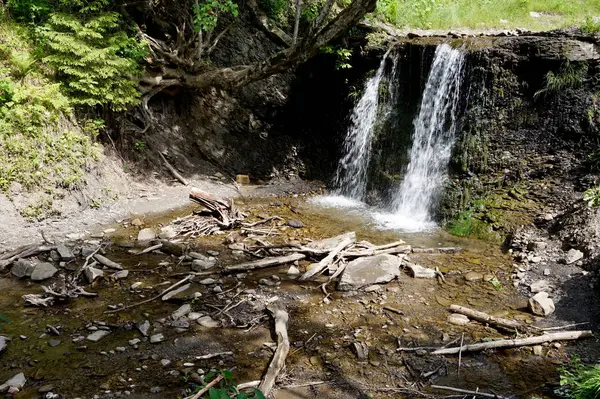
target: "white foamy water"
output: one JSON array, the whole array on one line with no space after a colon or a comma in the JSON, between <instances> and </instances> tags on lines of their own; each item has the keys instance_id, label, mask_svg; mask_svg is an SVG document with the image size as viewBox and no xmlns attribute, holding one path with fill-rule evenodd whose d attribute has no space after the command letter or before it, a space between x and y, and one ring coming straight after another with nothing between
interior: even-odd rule
<instances>
[{"instance_id":1,"label":"white foamy water","mask_svg":"<svg viewBox=\"0 0 600 399\"><path fill-rule=\"evenodd\" d=\"M392 208L394 215L381 217L381 225L393 228L397 226L409 226L415 229L426 229L433 224L431 211L447 178L447 169L454 144L463 67L465 58L463 53L443 43L437 47L433 63L423 95L419 113L413 123L414 127L413 140L407 172L393 200Z\"/></svg>"},{"instance_id":2,"label":"white foamy water","mask_svg":"<svg viewBox=\"0 0 600 399\"><path fill-rule=\"evenodd\" d=\"M384 56L375 75L367 80L362 96L354 108L351 118L351 125L345 138L343 150L344 154L338 165L334 179L334 186L338 194L362 201L366 195L368 165L371 157L371 150L372 138L379 107L379 87L384 74L386 63L390 50ZM391 73L395 73L398 55L396 53L393 60L393 67Z\"/></svg>"}]
</instances>

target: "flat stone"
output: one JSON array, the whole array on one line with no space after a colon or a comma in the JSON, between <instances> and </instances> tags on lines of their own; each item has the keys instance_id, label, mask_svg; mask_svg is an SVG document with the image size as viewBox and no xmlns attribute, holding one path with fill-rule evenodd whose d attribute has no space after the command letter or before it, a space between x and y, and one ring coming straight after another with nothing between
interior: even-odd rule
<instances>
[{"instance_id":1,"label":"flat stone","mask_svg":"<svg viewBox=\"0 0 600 399\"><path fill-rule=\"evenodd\" d=\"M178 319L174 321L171 323L171 327L175 328L179 330L185 330L189 328L190 326L189 320L181 318L183 319Z\"/></svg>"},{"instance_id":2,"label":"flat stone","mask_svg":"<svg viewBox=\"0 0 600 399\"><path fill-rule=\"evenodd\" d=\"M105 275L103 270L92 267L86 267L86 269L84 269L84 274L88 282L91 283L96 280L96 279L101 278Z\"/></svg>"},{"instance_id":3,"label":"flat stone","mask_svg":"<svg viewBox=\"0 0 600 399\"><path fill-rule=\"evenodd\" d=\"M150 337L150 342L153 343L158 343L163 341L164 339L164 338L163 334L158 333L160 334L155 334Z\"/></svg>"},{"instance_id":4,"label":"flat stone","mask_svg":"<svg viewBox=\"0 0 600 399\"><path fill-rule=\"evenodd\" d=\"M172 226L164 226L166 227L162 227L160 232L157 236L161 239L169 239L173 238L177 236L177 232L175 230Z\"/></svg>"},{"instance_id":5,"label":"flat stone","mask_svg":"<svg viewBox=\"0 0 600 399\"><path fill-rule=\"evenodd\" d=\"M343 241L349 238L352 240L356 241L356 236L355 232L350 232L325 239L312 241L306 245L306 247L326 252L329 252L337 246Z\"/></svg>"},{"instance_id":6,"label":"flat stone","mask_svg":"<svg viewBox=\"0 0 600 399\"><path fill-rule=\"evenodd\" d=\"M199 272L204 271L214 267L216 264L216 260L207 260L195 259L192 261L191 270Z\"/></svg>"},{"instance_id":7,"label":"flat stone","mask_svg":"<svg viewBox=\"0 0 600 399\"><path fill-rule=\"evenodd\" d=\"M0 336L0 353L2 353L7 347L10 340L8 337L1 335Z\"/></svg>"},{"instance_id":8,"label":"flat stone","mask_svg":"<svg viewBox=\"0 0 600 399\"><path fill-rule=\"evenodd\" d=\"M580 251L576 249L570 249L566 254L564 260L566 264L570 264L574 263L578 261L584 257L584 254Z\"/></svg>"},{"instance_id":9,"label":"flat stone","mask_svg":"<svg viewBox=\"0 0 600 399\"><path fill-rule=\"evenodd\" d=\"M134 338L136 339L132 339L128 341L129 345L133 346L137 345L142 341L138 338Z\"/></svg>"},{"instance_id":10,"label":"flat stone","mask_svg":"<svg viewBox=\"0 0 600 399\"><path fill-rule=\"evenodd\" d=\"M197 319L197 323L204 327L209 328L215 328L219 326L219 322L213 319L209 316L204 316Z\"/></svg>"},{"instance_id":11,"label":"flat stone","mask_svg":"<svg viewBox=\"0 0 600 399\"><path fill-rule=\"evenodd\" d=\"M195 321L204 315L201 313L196 312L192 312L188 314L187 317L190 321Z\"/></svg>"},{"instance_id":12,"label":"flat stone","mask_svg":"<svg viewBox=\"0 0 600 399\"><path fill-rule=\"evenodd\" d=\"M60 257L63 261L69 261L74 259L75 258L73 253L70 248L68 248L65 244L61 243L57 245L56 250Z\"/></svg>"},{"instance_id":13,"label":"flat stone","mask_svg":"<svg viewBox=\"0 0 600 399\"><path fill-rule=\"evenodd\" d=\"M555 306L551 298L549 298L548 293L544 292L540 292L535 295L529 299L528 306L531 312L536 315L541 316L547 316L551 314L555 311Z\"/></svg>"},{"instance_id":14,"label":"flat stone","mask_svg":"<svg viewBox=\"0 0 600 399\"><path fill-rule=\"evenodd\" d=\"M110 331L104 330L98 330L94 332L86 337L86 339L93 342L97 342L101 339L110 334Z\"/></svg>"},{"instance_id":15,"label":"flat stone","mask_svg":"<svg viewBox=\"0 0 600 399\"><path fill-rule=\"evenodd\" d=\"M147 320L144 321L144 322L136 324L136 327L141 334L145 336L148 336L148 334L150 327L150 322Z\"/></svg>"},{"instance_id":16,"label":"flat stone","mask_svg":"<svg viewBox=\"0 0 600 399\"><path fill-rule=\"evenodd\" d=\"M23 373L19 373L14 376L5 382L4 384L0 385L0 392L4 392L9 390L11 388L15 388L19 389L23 388L26 382L26 379Z\"/></svg>"},{"instance_id":17,"label":"flat stone","mask_svg":"<svg viewBox=\"0 0 600 399\"><path fill-rule=\"evenodd\" d=\"M156 234L153 229L149 228L145 228L145 229L140 230L137 237L138 241L148 241L156 239Z\"/></svg>"},{"instance_id":18,"label":"flat stone","mask_svg":"<svg viewBox=\"0 0 600 399\"><path fill-rule=\"evenodd\" d=\"M293 228L301 228L305 227L305 224L301 221L297 219L291 219L287 221L287 225Z\"/></svg>"},{"instance_id":19,"label":"flat stone","mask_svg":"<svg viewBox=\"0 0 600 399\"><path fill-rule=\"evenodd\" d=\"M11 269L11 274L18 278L22 278L31 276L36 266L31 263L32 262L22 259L16 261L13 265Z\"/></svg>"},{"instance_id":20,"label":"flat stone","mask_svg":"<svg viewBox=\"0 0 600 399\"><path fill-rule=\"evenodd\" d=\"M411 277L418 278L435 278L436 274L435 270L424 267L420 265L407 262L403 263L407 268Z\"/></svg>"},{"instance_id":21,"label":"flat stone","mask_svg":"<svg viewBox=\"0 0 600 399\"><path fill-rule=\"evenodd\" d=\"M359 289L370 285L387 283L400 276L400 267L401 261L398 257L386 254L381 255L365 257L354 260L349 263L343 273L340 281L338 285L338 290L343 291L350 291Z\"/></svg>"},{"instance_id":22,"label":"flat stone","mask_svg":"<svg viewBox=\"0 0 600 399\"><path fill-rule=\"evenodd\" d=\"M112 278L117 280L122 279L124 279L128 277L129 271L127 270L122 270L117 272L111 275Z\"/></svg>"},{"instance_id":23,"label":"flat stone","mask_svg":"<svg viewBox=\"0 0 600 399\"><path fill-rule=\"evenodd\" d=\"M179 308L175 311L173 312L171 316L173 320L176 320L181 318L185 316L189 313L191 312L191 305L189 304L184 304Z\"/></svg>"},{"instance_id":24,"label":"flat stone","mask_svg":"<svg viewBox=\"0 0 600 399\"><path fill-rule=\"evenodd\" d=\"M198 283L202 285L209 285L214 284L218 281L212 278L205 278L207 279L200 280Z\"/></svg>"},{"instance_id":25,"label":"flat stone","mask_svg":"<svg viewBox=\"0 0 600 399\"><path fill-rule=\"evenodd\" d=\"M447 320L449 323L460 326L468 324L470 321L468 317L464 315L453 313L455 314L452 314L448 315Z\"/></svg>"},{"instance_id":26,"label":"flat stone","mask_svg":"<svg viewBox=\"0 0 600 399\"><path fill-rule=\"evenodd\" d=\"M547 280L539 280L537 281L532 283L529 287L532 293L536 293L551 290L551 283Z\"/></svg>"},{"instance_id":27,"label":"flat stone","mask_svg":"<svg viewBox=\"0 0 600 399\"><path fill-rule=\"evenodd\" d=\"M191 284L189 283L179 287L179 288L169 292L164 295L163 294L162 300L165 301L166 301L178 294L185 291L190 288Z\"/></svg>"},{"instance_id":28,"label":"flat stone","mask_svg":"<svg viewBox=\"0 0 600 399\"><path fill-rule=\"evenodd\" d=\"M464 275L464 279L467 281L476 281L483 280L483 276L484 277L482 273L474 272L469 272Z\"/></svg>"},{"instance_id":29,"label":"flat stone","mask_svg":"<svg viewBox=\"0 0 600 399\"><path fill-rule=\"evenodd\" d=\"M50 278L54 276L59 270L50 263L46 262L42 262L37 265L33 271L31 275L31 281L42 281Z\"/></svg>"},{"instance_id":30,"label":"flat stone","mask_svg":"<svg viewBox=\"0 0 600 399\"><path fill-rule=\"evenodd\" d=\"M61 344L61 341L56 339L52 339L48 341L48 345L51 347L55 347Z\"/></svg>"}]
</instances>

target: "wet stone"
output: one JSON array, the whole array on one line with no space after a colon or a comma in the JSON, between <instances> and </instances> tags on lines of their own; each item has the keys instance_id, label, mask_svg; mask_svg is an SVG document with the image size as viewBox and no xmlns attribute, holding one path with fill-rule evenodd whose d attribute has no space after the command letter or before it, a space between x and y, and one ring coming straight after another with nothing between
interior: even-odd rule
<instances>
[{"instance_id":1,"label":"wet stone","mask_svg":"<svg viewBox=\"0 0 600 399\"><path fill-rule=\"evenodd\" d=\"M185 319L180 319L176 320L171 323L171 327L178 329L185 330L189 328L190 326L189 321Z\"/></svg>"},{"instance_id":2,"label":"wet stone","mask_svg":"<svg viewBox=\"0 0 600 399\"><path fill-rule=\"evenodd\" d=\"M338 285L338 290L343 291L347 291L356 290L366 286L377 284L386 283L400 276L400 267L401 261L398 257L386 254L381 255L365 257L354 260L348 264L342 275L341 279Z\"/></svg>"},{"instance_id":3,"label":"wet stone","mask_svg":"<svg viewBox=\"0 0 600 399\"><path fill-rule=\"evenodd\" d=\"M288 219L287 225L293 228L301 228L305 227L305 224L301 221L297 219L290 219L289 221Z\"/></svg>"},{"instance_id":4,"label":"wet stone","mask_svg":"<svg viewBox=\"0 0 600 399\"><path fill-rule=\"evenodd\" d=\"M138 241L148 241L156 239L156 233L150 228L147 228L140 230L138 234Z\"/></svg>"},{"instance_id":5,"label":"wet stone","mask_svg":"<svg viewBox=\"0 0 600 399\"><path fill-rule=\"evenodd\" d=\"M483 279L483 274L476 272L469 272L465 274L464 277L466 281L478 281Z\"/></svg>"},{"instance_id":6,"label":"wet stone","mask_svg":"<svg viewBox=\"0 0 600 399\"><path fill-rule=\"evenodd\" d=\"M54 276L58 270L57 268L50 263L46 262L42 262L37 265L33 271L31 275L31 281L42 281L50 278Z\"/></svg>"},{"instance_id":7,"label":"wet stone","mask_svg":"<svg viewBox=\"0 0 600 399\"><path fill-rule=\"evenodd\" d=\"M175 320L179 319L185 316L189 313L191 312L191 305L187 304L182 305L182 306L172 313L171 317Z\"/></svg>"},{"instance_id":8,"label":"wet stone","mask_svg":"<svg viewBox=\"0 0 600 399\"><path fill-rule=\"evenodd\" d=\"M68 248L65 244L61 243L57 245L56 250L58 254L63 261L70 261L74 259L75 258L73 253L70 248Z\"/></svg>"}]
</instances>

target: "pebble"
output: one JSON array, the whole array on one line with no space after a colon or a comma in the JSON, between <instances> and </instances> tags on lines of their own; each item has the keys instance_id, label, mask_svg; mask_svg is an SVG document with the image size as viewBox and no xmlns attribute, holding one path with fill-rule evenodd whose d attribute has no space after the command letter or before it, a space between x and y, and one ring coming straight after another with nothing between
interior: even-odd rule
<instances>
[{"instance_id":1,"label":"pebble","mask_svg":"<svg viewBox=\"0 0 600 399\"><path fill-rule=\"evenodd\" d=\"M212 278L207 278L200 281L199 280L199 284L204 285L210 285L216 283L217 280L216 280Z\"/></svg>"},{"instance_id":2,"label":"pebble","mask_svg":"<svg viewBox=\"0 0 600 399\"><path fill-rule=\"evenodd\" d=\"M300 270L295 266L290 266L286 274L292 276L296 276L300 274Z\"/></svg>"},{"instance_id":3,"label":"pebble","mask_svg":"<svg viewBox=\"0 0 600 399\"><path fill-rule=\"evenodd\" d=\"M483 275L481 273L475 272L469 272L465 274L464 277L466 281L478 281L483 279Z\"/></svg>"},{"instance_id":4,"label":"pebble","mask_svg":"<svg viewBox=\"0 0 600 399\"><path fill-rule=\"evenodd\" d=\"M96 342L108 335L110 334L110 331L102 330L98 330L93 333L87 336L86 339L93 342Z\"/></svg>"},{"instance_id":5,"label":"pebble","mask_svg":"<svg viewBox=\"0 0 600 399\"><path fill-rule=\"evenodd\" d=\"M116 346L115 351L120 352L125 352L126 350L126 348L124 347L117 347Z\"/></svg>"},{"instance_id":6,"label":"pebble","mask_svg":"<svg viewBox=\"0 0 600 399\"><path fill-rule=\"evenodd\" d=\"M196 312L192 312L188 314L187 317L190 321L195 321L204 315L201 313Z\"/></svg>"},{"instance_id":7,"label":"pebble","mask_svg":"<svg viewBox=\"0 0 600 399\"><path fill-rule=\"evenodd\" d=\"M545 268L547 269L544 269L543 273L545 276L549 276L551 274L551 270L549 268Z\"/></svg>"},{"instance_id":8,"label":"pebble","mask_svg":"<svg viewBox=\"0 0 600 399\"><path fill-rule=\"evenodd\" d=\"M175 311L173 312L171 316L173 320L176 320L181 318L185 316L189 313L191 312L191 305L189 304L184 304L179 308Z\"/></svg>"},{"instance_id":9,"label":"pebble","mask_svg":"<svg viewBox=\"0 0 600 399\"><path fill-rule=\"evenodd\" d=\"M133 346L138 345L141 341L140 339L136 338L128 341L129 345Z\"/></svg>"},{"instance_id":10,"label":"pebble","mask_svg":"<svg viewBox=\"0 0 600 399\"><path fill-rule=\"evenodd\" d=\"M171 363L172 362L168 359L162 359L160 362L163 367L166 367L170 365Z\"/></svg>"},{"instance_id":11,"label":"pebble","mask_svg":"<svg viewBox=\"0 0 600 399\"><path fill-rule=\"evenodd\" d=\"M136 328L139 330L142 335L147 336L150 328L150 322L147 320L144 321L144 322L136 324Z\"/></svg>"},{"instance_id":12,"label":"pebble","mask_svg":"<svg viewBox=\"0 0 600 399\"><path fill-rule=\"evenodd\" d=\"M150 388L150 393L155 394L160 393L161 391L161 387L155 386L157 387L154 387Z\"/></svg>"},{"instance_id":13,"label":"pebble","mask_svg":"<svg viewBox=\"0 0 600 399\"><path fill-rule=\"evenodd\" d=\"M297 219L291 219L287 221L287 225L293 228L302 228L306 225L303 222Z\"/></svg>"},{"instance_id":14,"label":"pebble","mask_svg":"<svg viewBox=\"0 0 600 399\"><path fill-rule=\"evenodd\" d=\"M213 319L209 316L204 316L197 319L197 323L204 327L209 328L215 328L219 326L219 322Z\"/></svg>"},{"instance_id":15,"label":"pebble","mask_svg":"<svg viewBox=\"0 0 600 399\"><path fill-rule=\"evenodd\" d=\"M452 324L461 326L464 325L468 324L470 321L468 317L460 314L452 314L447 317L447 321Z\"/></svg>"},{"instance_id":16,"label":"pebble","mask_svg":"<svg viewBox=\"0 0 600 399\"><path fill-rule=\"evenodd\" d=\"M140 287L143 283L141 282L136 282L129 287L131 288L129 289L134 290Z\"/></svg>"},{"instance_id":17,"label":"pebble","mask_svg":"<svg viewBox=\"0 0 600 399\"><path fill-rule=\"evenodd\" d=\"M153 335L150 338L150 342L153 343L159 343L163 341L164 339L164 338L163 334L159 334L161 333Z\"/></svg>"},{"instance_id":18,"label":"pebble","mask_svg":"<svg viewBox=\"0 0 600 399\"><path fill-rule=\"evenodd\" d=\"M194 367L195 365L196 364L192 363L187 362L182 365L185 367Z\"/></svg>"},{"instance_id":19,"label":"pebble","mask_svg":"<svg viewBox=\"0 0 600 399\"><path fill-rule=\"evenodd\" d=\"M48 345L51 347L55 347L61 344L61 341L56 339L52 339L48 341Z\"/></svg>"}]
</instances>

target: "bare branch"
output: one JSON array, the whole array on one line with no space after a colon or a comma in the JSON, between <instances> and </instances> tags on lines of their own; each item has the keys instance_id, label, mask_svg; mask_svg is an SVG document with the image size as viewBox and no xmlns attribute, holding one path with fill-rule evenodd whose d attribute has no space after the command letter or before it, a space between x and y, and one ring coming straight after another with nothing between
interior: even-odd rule
<instances>
[{"instance_id":1,"label":"bare branch","mask_svg":"<svg viewBox=\"0 0 600 399\"><path fill-rule=\"evenodd\" d=\"M299 27L300 17L301 19L302 4L302 0L296 0L296 15L293 33L292 44L293 45L295 45L297 41Z\"/></svg>"}]
</instances>

